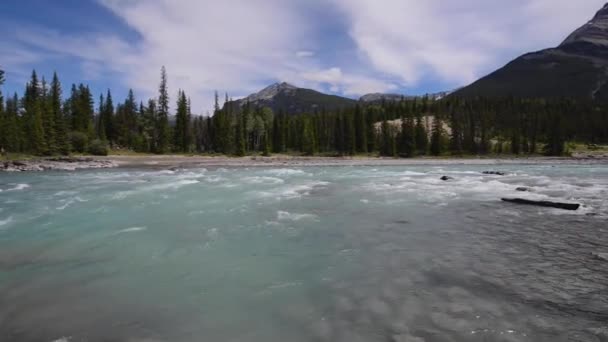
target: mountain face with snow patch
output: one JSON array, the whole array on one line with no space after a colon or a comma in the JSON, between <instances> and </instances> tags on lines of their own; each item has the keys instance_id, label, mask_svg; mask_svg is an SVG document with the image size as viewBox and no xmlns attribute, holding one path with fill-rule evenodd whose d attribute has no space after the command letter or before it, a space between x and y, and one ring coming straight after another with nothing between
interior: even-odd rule
<instances>
[{"instance_id":1,"label":"mountain face with snow patch","mask_svg":"<svg viewBox=\"0 0 608 342\"><path fill-rule=\"evenodd\" d=\"M454 96L467 97L483 96L488 97L505 97L510 96L534 98L559 98L564 97L592 100L608 100L608 4L605 4L590 21L572 33L557 47L527 54L516 59L500 69L464 88L454 93Z\"/></svg>"},{"instance_id":2,"label":"mountain face with snow patch","mask_svg":"<svg viewBox=\"0 0 608 342\"><path fill-rule=\"evenodd\" d=\"M245 98L228 103L236 110L241 109L248 104L253 108L260 107L266 107L272 109L275 114L282 112L289 114L313 113L324 109L329 111L352 106L356 104L355 100L338 96L325 94L314 90L297 87L284 82L273 84L256 93L250 95Z\"/></svg>"},{"instance_id":3,"label":"mountain face with snow patch","mask_svg":"<svg viewBox=\"0 0 608 342\"><path fill-rule=\"evenodd\" d=\"M389 102L393 101L397 102L403 100L412 100L417 98L420 99L426 97L430 100L439 100L453 92L450 91L442 91L444 92L431 93L423 95L417 96L413 95L393 94L373 93L364 95L359 100L366 103L378 103L384 100Z\"/></svg>"}]
</instances>

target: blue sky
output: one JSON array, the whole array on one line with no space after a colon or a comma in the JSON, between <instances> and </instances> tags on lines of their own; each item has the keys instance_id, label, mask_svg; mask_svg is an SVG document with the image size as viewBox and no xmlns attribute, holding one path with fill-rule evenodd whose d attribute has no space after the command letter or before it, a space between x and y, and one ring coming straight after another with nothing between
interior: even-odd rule
<instances>
[{"instance_id":1,"label":"blue sky","mask_svg":"<svg viewBox=\"0 0 608 342\"><path fill-rule=\"evenodd\" d=\"M115 99L122 100L130 87L142 101L156 93L161 65L167 66L172 94L182 88L191 96L194 111L203 113L211 107L214 89L237 98L248 95L273 82L286 81L296 85L355 98L369 92L420 94L451 89L468 84L523 53L557 45L572 31L586 22L604 4L604 0L313 0L54 0L7 0L0 2L0 65L8 73L4 93L21 92L33 68L50 79L54 70L58 72L66 92L74 81L88 83L96 95L110 87Z\"/></svg>"}]
</instances>

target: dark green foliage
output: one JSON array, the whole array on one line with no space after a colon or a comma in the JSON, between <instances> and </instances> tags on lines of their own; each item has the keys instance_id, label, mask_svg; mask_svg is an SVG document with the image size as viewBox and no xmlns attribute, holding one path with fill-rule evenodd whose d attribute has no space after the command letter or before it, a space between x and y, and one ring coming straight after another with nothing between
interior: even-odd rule
<instances>
[{"instance_id":1,"label":"dark green foliage","mask_svg":"<svg viewBox=\"0 0 608 342\"><path fill-rule=\"evenodd\" d=\"M158 109L158 118L156 126L156 134L157 140L155 144L156 148L156 153L164 153L169 149L170 139L170 131L168 118L169 114L169 100L167 80L167 74L164 65L161 70L161 82L159 88Z\"/></svg>"},{"instance_id":2,"label":"dark green foliage","mask_svg":"<svg viewBox=\"0 0 608 342\"><path fill-rule=\"evenodd\" d=\"M88 147L88 151L91 155L100 156L107 156L108 154L108 148L107 143L100 139L95 139L90 143Z\"/></svg>"},{"instance_id":3,"label":"dark green foliage","mask_svg":"<svg viewBox=\"0 0 608 342\"><path fill-rule=\"evenodd\" d=\"M245 156L246 152L246 129L247 113L242 113L244 114L237 115L237 120L235 136L236 138L236 156Z\"/></svg>"},{"instance_id":4,"label":"dark green foliage","mask_svg":"<svg viewBox=\"0 0 608 342\"><path fill-rule=\"evenodd\" d=\"M323 107L296 115L288 110L279 110L277 116L270 108L232 101L226 96L224 107L220 107L217 93L215 110L212 117L193 116L189 99L182 90L177 97L174 127L169 126L167 76L163 67L158 98L141 103L131 90L124 102L115 105L109 90L99 98L98 109L94 114L93 98L87 85L81 84L72 86L69 98L63 102L61 87L57 74L48 85L33 72L21 99L16 95L5 100L0 92L0 147L7 151L44 155L74 152L103 154L110 147L141 152L165 153L169 151L209 153L213 152L238 155L294 152L307 155L322 154L353 155L357 153L378 153L387 157L426 155L503 153L533 154L540 151L550 155L564 155L566 143L573 141L600 144L608 143L608 106L605 102L575 100L567 98L554 99L492 98L451 98L434 102L427 98L375 103L358 103L332 110ZM433 121L430 148L427 126ZM441 124L445 120L450 130L446 132Z\"/></svg>"},{"instance_id":5,"label":"dark green foliage","mask_svg":"<svg viewBox=\"0 0 608 342\"><path fill-rule=\"evenodd\" d=\"M380 154L383 156L387 156L392 157L396 156L396 146L394 133L394 129L387 120L383 120L381 126L381 134L380 132L381 140L381 145Z\"/></svg>"},{"instance_id":6,"label":"dark green foliage","mask_svg":"<svg viewBox=\"0 0 608 342\"><path fill-rule=\"evenodd\" d=\"M399 138L399 149L400 155L404 157L411 158L416 155L416 144L415 129L414 120L412 116L403 116L401 120L401 126Z\"/></svg>"},{"instance_id":7,"label":"dark green foliage","mask_svg":"<svg viewBox=\"0 0 608 342\"><path fill-rule=\"evenodd\" d=\"M89 142L88 136L86 133L74 131L69 134L70 144L71 142L72 151L80 153L84 153L87 151L88 147L88 140Z\"/></svg>"},{"instance_id":8,"label":"dark green foliage","mask_svg":"<svg viewBox=\"0 0 608 342\"><path fill-rule=\"evenodd\" d=\"M433 156L440 156L444 151L444 135L443 124L442 119L436 116L433 121L433 126L431 135L430 152Z\"/></svg>"},{"instance_id":9,"label":"dark green foliage","mask_svg":"<svg viewBox=\"0 0 608 342\"><path fill-rule=\"evenodd\" d=\"M368 139L367 124L365 116L359 104L357 104L355 108L354 121L355 129L356 151L360 153L368 153Z\"/></svg>"},{"instance_id":10,"label":"dark green foliage","mask_svg":"<svg viewBox=\"0 0 608 342\"><path fill-rule=\"evenodd\" d=\"M416 118L415 133L415 142L417 153L423 155L427 154L428 146L428 135L425 124L424 125L423 119L419 114Z\"/></svg>"},{"instance_id":11,"label":"dark green foliage","mask_svg":"<svg viewBox=\"0 0 608 342\"><path fill-rule=\"evenodd\" d=\"M26 87L23 103L24 113L26 143L26 149L37 155L43 155L48 153L48 150L45 139L43 115L43 102L42 93L36 72L33 71L30 81Z\"/></svg>"},{"instance_id":12,"label":"dark green foliage","mask_svg":"<svg viewBox=\"0 0 608 342\"><path fill-rule=\"evenodd\" d=\"M180 90L178 93L177 109L176 116L176 123L174 131L174 150L180 152L189 152L190 148L191 135L190 134L190 120L191 122L190 113L189 102L184 91Z\"/></svg>"},{"instance_id":13,"label":"dark green foliage","mask_svg":"<svg viewBox=\"0 0 608 342\"><path fill-rule=\"evenodd\" d=\"M304 154L309 155L313 155L317 152L316 142L316 138L314 133L314 129L310 118L304 118L302 124L302 143L301 150Z\"/></svg>"},{"instance_id":14,"label":"dark green foliage","mask_svg":"<svg viewBox=\"0 0 608 342\"><path fill-rule=\"evenodd\" d=\"M52 114L55 133L55 145L56 151L54 152L64 155L70 154L70 143L68 135L68 131L65 120L62 107L62 91L60 82L56 73L54 73L50 88L50 93L49 97L51 116Z\"/></svg>"}]
</instances>

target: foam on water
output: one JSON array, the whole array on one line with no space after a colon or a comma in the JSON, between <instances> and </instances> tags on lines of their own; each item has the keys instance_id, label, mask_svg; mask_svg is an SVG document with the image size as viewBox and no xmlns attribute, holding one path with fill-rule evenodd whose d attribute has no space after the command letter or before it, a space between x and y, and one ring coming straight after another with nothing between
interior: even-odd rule
<instances>
[{"instance_id":1,"label":"foam on water","mask_svg":"<svg viewBox=\"0 0 608 342\"><path fill-rule=\"evenodd\" d=\"M294 199L301 198L304 196L308 196L312 190L317 189L323 188L332 183L321 181L309 181L302 184L294 184L268 191L258 191L254 193L259 197L266 198L272 198L280 200L283 199Z\"/></svg>"},{"instance_id":2,"label":"foam on water","mask_svg":"<svg viewBox=\"0 0 608 342\"><path fill-rule=\"evenodd\" d=\"M462 165L435 167L337 167L193 169L169 171L127 169L7 175L1 188L15 188L17 184L33 184L27 191L1 192L0 241L0 316L5 318L0 326L0 335L31 341L233 341L296 342L319 341L529 341L604 340L608 303L604 294L608 276L607 264L596 256L608 252L608 238L604 215L608 214L608 171L607 167L471 166ZM518 197L581 203L585 206L576 212L501 203L500 197ZM484 170L505 171L506 176L482 175ZM442 182L441 175L449 175L455 179ZM529 192L516 192L517 187L529 187Z\"/></svg>"},{"instance_id":3,"label":"foam on water","mask_svg":"<svg viewBox=\"0 0 608 342\"><path fill-rule=\"evenodd\" d=\"M13 221L12 216L9 216L9 217L3 220L0 220L0 227L3 226L7 225Z\"/></svg>"},{"instance_id":4,"label":"foam on water","mask_svg":"<svg viewBox=\"0 0 608 342\"><path fill-rule=\"evenodd\" d=\"M270 169L265 171L265 173L281 177L284 176L305 175L307 175L307 173L300 169Z\"/></svg>"},{"instance_id":5,"label":"foam on water","mask_svg":"<svg viewBox=\"0 0 608 342\"><path fill-rule=\"evenodd\" d=\"M29 184L21 183L19 184L13 184L15 185L11 188L4 189L3 191L9 192L14 191L19 191L27 189L31 187ZM2 191L1 189L0 191Z\"/></svg>"},{"instance_id":6,"label":"foam on water","mask_svg":"<svg viewBox=\"0 0 608 342\"><path fill-rule=\"evenodd\" d=\"M77 196L78 197L74 197L67 199L59 201L64 203L63 204L63 205L55 208L58 210L64 210L72 205L76 203L81 203L88 202L88 200L83 199Z\"/></svg>"},{"instance_id":7,"label":"foam on water","mask_svg":"<svg viewBox=\"0 0 608 342\"><path fill-rule=\"evenodd\" d=\"M118 231L116 234L130 233L139 232L147 230L147 227L132 227L124 229Z\"/></svg>"},{"instance_id":8,"label":"foam on water","mask_svg":"<svg viewBox=\"0 0 608 342\"><path fill-rule=\"evenodd\" d=\"M247 177L243 178L243 181L250 184L283 184L286 182L282 179L274 177L255 176L253 177Z\"/></svg>"},{"instance_id":9,"label":"foam on water","mask_svg":"<svg viewBox=\"0 0 608 342\"><path fill-rule=\"evenodd\" d=\"M292 213L285 211L278 211L277 214L277 220L282 221L291 221L312 220L317 220L319 216L312 214L304 214Z\"/></svg>"}]
</instances>

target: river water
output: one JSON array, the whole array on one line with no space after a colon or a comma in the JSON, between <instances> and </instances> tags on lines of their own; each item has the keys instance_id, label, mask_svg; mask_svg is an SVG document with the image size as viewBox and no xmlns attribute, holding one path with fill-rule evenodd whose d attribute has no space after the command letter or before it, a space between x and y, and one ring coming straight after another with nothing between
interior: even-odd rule
<instances>
[{"instance_id":1,"label":"river water","mask_svg":"<svg viewBox=\"0 0 608 342\"><path fill-rule=\"evenodd\" d=\"M0 174L0 341L122 341L139 342L178 341L393 341L398 342L475 341L608 341L608 262L593 254L608 253L608 165L519 165L499 166L506 176L482 175L482 170L496 170L497 166L445 166L187 169L183 170L123 169L64 172ZM501 196L578 202L584 206L575 212L502 203ZM445 175L455 178L447 182L439 179ZM515 191L524 185L530 192Z\"/></svg>"}]
</instances>

